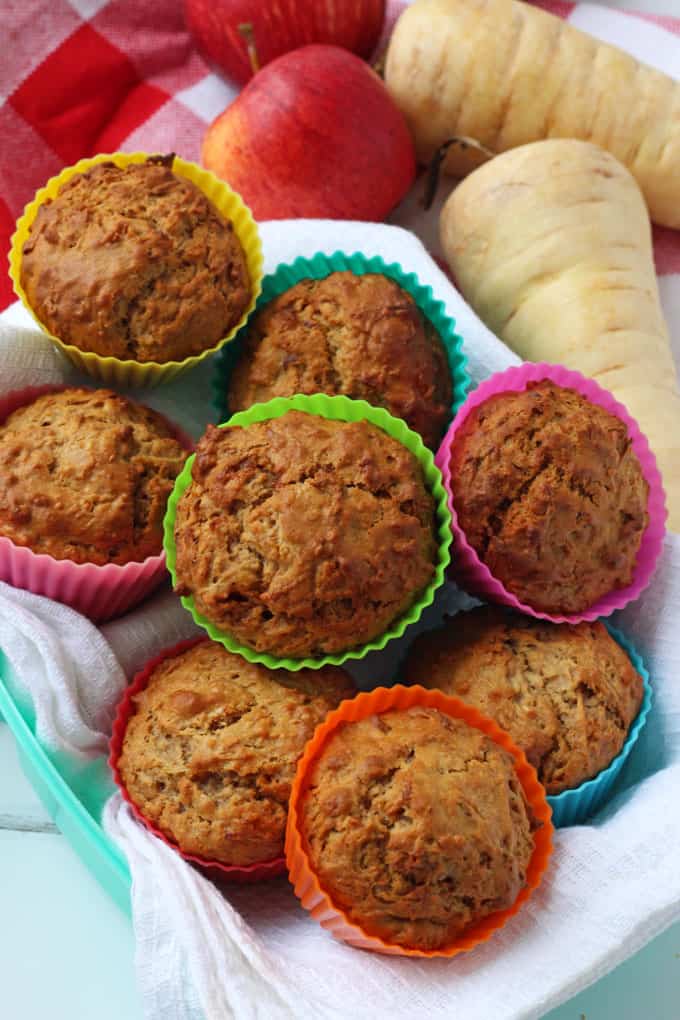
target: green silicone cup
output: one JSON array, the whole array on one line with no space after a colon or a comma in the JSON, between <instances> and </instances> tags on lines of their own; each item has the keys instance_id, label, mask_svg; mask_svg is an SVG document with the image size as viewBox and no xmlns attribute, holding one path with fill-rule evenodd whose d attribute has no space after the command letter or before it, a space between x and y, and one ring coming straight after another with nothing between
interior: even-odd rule
<instances>
[{"instance_id":1,"label":"green silicone cup","mask_svg":"<svg viewBox=\"0 0 680 1020\"><path fill-rule=\"evenodd\" d=\"M218 427L224 428L248 425L280 417L292 409L333 420L370 422L404 445L419 460L427 486L434 498L436 506L437 535L439 542L434 578L417 601L380 636L366 644L317 659L309 658L300 659L282 658L259 652L222 631L198 612L191 596L182 596L181 601L199 626L205 629L212 639L219 642L230 651L241 655L249 661L259 663L271 668L282 668L294 671L305 667L316 669L326 665L338 665L350 659L362 659L369 651L382 650L390 640L401 637L407 626L417 621L424 609L433 602L435 592L443 583L446 569L450 561L451 520L441 474L434 462L434 456L424 445L419 435L408 428L403 420L393 417L385 409L373 407L363 400L355 400L342 396L314 395L297 395L291 398L276 398L268 402L256 404L247 410L236 414ZM174 586L176 582L176 552L174 540L174 528L178 502L191 481L191 473L194 460L194 454L187 459L170 496L164 522L164 546L167 564Z\"/></svg>"},{"instance_id":2,"label":"green silicone cup","mask_svg":"<svg viewBox=\"0 0 680 1020\"><path fill-rule=\"evenodd\" d=\"M350 271L358 275L377 273L391 278L412 296L422 314L428 319L438 334L446 351L452 383L451 419L465 399L471 382L467 369L467 360L462 350L463 338L455 332L455 320L448 316L444 304L435 297L430 286L421 284L415 274L407 272L397 263L386 264L379 256L368 257L358 251L350 255L337 251L330 255L318 253L309 259L300 256L291 263L283 263L263 279L261 293L249 320L238 332L232 341L221 349L215 359L215 372L213 378L213 404L216 410L218 423L225 421L230 413L227 401L228 382L243 349L248 330L248 324L262 307L303 279L322 279L337 271Z\"/></svg>"}]
</instances>

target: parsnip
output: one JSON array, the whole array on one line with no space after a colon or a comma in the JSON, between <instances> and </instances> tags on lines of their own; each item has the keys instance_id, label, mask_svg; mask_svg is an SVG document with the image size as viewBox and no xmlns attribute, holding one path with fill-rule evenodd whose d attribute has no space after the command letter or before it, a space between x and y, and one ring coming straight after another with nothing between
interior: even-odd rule
<instances>
[{"instance_id":1,"label":"parsnip","mask_svg":"<svg viewBox=\"0 0 680 1020\"><path fill-rule=\"evenodd\" d=\"M497 153L543 138L576 138L592 141L614 154L636 176L655 222L680 229L680 84L616 48L600 42L546 12L514 0L418 0L398 19L387 53L384 81L405 115L420 159L427 162L442 143L453 136L470 136ZM456 176L465 176L469 156L459 148L451 149L443 168Z\"/></svg>"},{"instance_id":2,"label":"parsnip","mask_svg":"<svg viewBox=\"0 0 680 1020\"><path fill-rule=\"evenodd\" d=\"M663 475L668 499L670 527L680 532L680 396L653 264L650 223L642 196L633 176L612 156L594 145L576 140L552 140L533 143L500 155L468 176L452 193L441 212L440 231L443 250L466 300L489 327L524 359L564 364L596 379L624 404L646 434Z\"/></svg>"}]
</instances>

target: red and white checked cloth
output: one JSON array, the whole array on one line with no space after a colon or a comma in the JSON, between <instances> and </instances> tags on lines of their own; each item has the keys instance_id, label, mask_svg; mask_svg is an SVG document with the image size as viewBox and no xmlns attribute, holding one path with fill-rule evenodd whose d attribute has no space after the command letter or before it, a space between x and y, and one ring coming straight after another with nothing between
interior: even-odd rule
<instances>
[{"instance_id":1,"label":"red and white checked cloth","mask_svg":"<svg viewBox=\"0 0 680 1020\"><path fill-rule=\"evenodd\" d=\"M664 562L653 591L625 614L623 627L646 652L655 677L658 712L638 746L638 766L646 777L604 823L562 831L551 875L503 943L502 934L467 960L431 961L433 967L405 967L399 959L355 954L327 938L294 903L284 883L262 896L235 889L229 898L258 934L209 886L191 891L200 878L178 858L129 822L117 818L119 839L136 862L138 970L146 1015L174 1020L205 1016L379 1016L489 1016L535 1017L609 970L677 917L680 900L673 847L677 846L678 812L674 810L678 768L677 645L677 538L668 536ZM236 94L199 59L183 26L180 0L4 0L2 16L4 51L0 69L0 245L6 248L17 215L48 177L84 155L115 150L174 151L195 161L206 126ZM544 1L541 5L672 74L680 69L680 19L636 17L595 7ZM167 645L168 628L191 625L175 598L169 594L140 610L138 622L116 621L105 634L120 656L126 641L146 656L152 634ZM677 344L680 340L680 232L657 231L655 249L665 310ZM67 620L63 633L71 643L74 663L90 662L102 643L83 618ZM264 227L268 257L291 258L284 242L299 251L300 238L276 237L277 223ZM406 260L426 280L435 271L412 238L405 234ZM413 225L421 235L431 232L432 220L417 213L411 197L396 217ZM119 667L99 660L94 674L99 690ZM6 630L17 611L16 596L9 592L0 620ZM0 309L13 299L7 277L0 271ZM46 628L54 630L65 608L51 604ZM653 774L649 764L661 748L666 766ZM200 911L201 924L186 924L187 906ZM363 225L341 225L338 232L354 238ZM323 995L338 1011L316 1008L315 999ZM282 1000L286 984L295 1000L291 1011ZM67 683L80 676L75 666L62 671ZM211 1003L218 1010L199 1007L196 989ZM63 706L53 698L52 670L47 688L49 704ZM388 27L403 5L392 0ZM316 250L316 235L309 229L307 241ZM33 668L26 673L34 683L41 674Z\"/></svg>"},{"instance_id":2,"label":"red and white checked cloth","mask_svg":"<svg viewBox=\"0 0 680 1020\"><path fill-rule=\"evenodd\" d=\"M184 24L182 0L4 0L2 16L3 55L0 64L0 251L7 251L15 222L26 204L49 177L80 158L104 151L175 151L184 158L197 161L205 128L238 93L236 88L211 71L201 59ZM680 18L631 14L560 0L534 0L538 4L597 36L632 51L637 57L672 74L680 70ZM677 275L676 281L662 281L662 296L672 332L680 333L680 232L655 228L655 256L659 276ZM5 271L0 272L0 310L15 299ZM404 4L401 0L389 0L385 37Z\"/></svg>"}]
</instances>

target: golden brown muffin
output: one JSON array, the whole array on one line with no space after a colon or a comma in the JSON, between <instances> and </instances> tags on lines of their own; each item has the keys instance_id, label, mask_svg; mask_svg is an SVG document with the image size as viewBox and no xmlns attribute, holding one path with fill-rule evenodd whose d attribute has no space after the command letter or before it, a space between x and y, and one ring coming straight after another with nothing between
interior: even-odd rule
<instances>
[{"instance_id":1,"label":"golden brown muffin","mask_svg":"<svg viewBox=\"0 0 680 1020\"><path fill-rule=\"evenodd\" d=\"M510 907L525 884L527 869L534 849L531 811L509 755L479 730L430 708L416 707L403 711L392 711L337 728L311 769L309 792L301 804L301 827L312 868L331 900L365 931L388 942L412 948L435 949L446 945L472 924L493 912Z\"/></svg>"},{"instance_id":2,"label":"golden brown muffin","mask_svg":"<svg viewBox=\"0 0 680 1020\"><path fill-rule=\"evenodd\" d=\"M0 534L20 546L78 563L117 564L143 560L162 551L162 526L167 500L187 455L165 419L153 410L105 389L73 388L46 394L14 411L0 426Z\"/></svg>"},{"instance_id":3,"label":"golden brown muffin","mask_svg":"<svg viewBox=\"0 0 680 1020\"><path fill-rule=\"evenodd\" d=\"M458 614L441 629L421 635L411 647L404 668L405 682L442 690L446 694L458 696L498 722L525 753L549 794L554 795L578 785L602 772L621 751L631 725L640 710L644 684L621 646L612 638L602 623L554 624L489 607Z\"/></svg>"},{"instance_id":4,"label":"golden brown muffin","mask_svg":"<svg viewBox=\"0 0 680 1020\"><path fill-rule=\"evenodd\" d=\"M244 251L232 227L193 183L172 173L172 155L121 168L104 162L67 181L56 198L41 205L23 248L21 282L32 309L48 331L66 343L96 354L141 362L181 360L215 346L240 319L252 296Z\"/></svg>"},{"instance_id":5,"label":"golden brown muffin","mask_svg":"<svg viewBox=\"0 0 680 1020\"><path fill-rule=\"evenodd\" d=\"M581 613L611 591L631 583L640 542L647 523L647 485L623 421L571 390L545 381L530 384L525 391L500 393L473 410L453 440L450 457L451 486L459 523L470 544L492 573L517 598L537 610L555 614Z\"/></svg>"},{"instance_id":6,"label":"golden brown muffin","mask_svg":"<svg viewBox=\"0 0 680 1020\"><path fill-rule=\"evenodd\" d=\"M153 671L148 686L133 697L135 711L127 725L118 767L126 789L141 813L186 852L230 865L247 866L283 855L288 803L297 761L314 730L330 710L355 693L350 677L341 668L329 667L292 673L252 664L215 643L206 640L175 657L165 660Z\"/></svg>"},{"instance_id":7,"label":"golden brown muffin","mask_svg":"<svg viewBox=\"0 0 680 1020\"><path fill-rule=\"evenodd\" d=\"M299 658L343 651L375 638L409 607L434 576L436 554L434 501L426 486L419 462L404 446L370 423L335 421L292 410L281 417L245 427L209 428L197 447L191 480L178 505L175 528L177 593L193 596L197 610L225 632L258 651Z\"/></svg>"},{"instance_id":8,"label":"golden brown muffin","mask_svg":"<svg viewBox=\"0 0 680 1020\"><path fill-rule=\"evenodd\" d=\"M358 275L344 270L320 280L304 279L266 305L249 326L244 349L231 377L227 399L231 414L271 398L321 392L361 399L386 408L420 434L427 446L436 447L451 416L452 386L446 352L435 329L420 312L411 295L389 278L379 274Z\"/></svg>"}]
</instances>

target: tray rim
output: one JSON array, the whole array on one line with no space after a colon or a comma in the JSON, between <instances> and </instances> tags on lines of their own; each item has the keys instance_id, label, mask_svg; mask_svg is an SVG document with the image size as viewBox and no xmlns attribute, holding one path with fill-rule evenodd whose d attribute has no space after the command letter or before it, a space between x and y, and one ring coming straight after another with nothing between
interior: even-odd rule
<instances>
[{"instance_id":1,"label":"tray rim","mask_svg":"<svg viewBox=\"0 0 680 1020\"><path fill-rule=\"evenodd\" d=\"M0 719L4 719L15 740L22 770L57 827L95 879L128 917L132 916L131 893L131 875L124 855L79 798L71 786L62 775L35 733L35 719L32 704L23 712L9 688L6 677L7 670L13 671L7 655L0 646ZM93 757L92 762L107 761L107 755ZM65 819L73 823L66 832Z\"/></svg>"}]
</instances>

